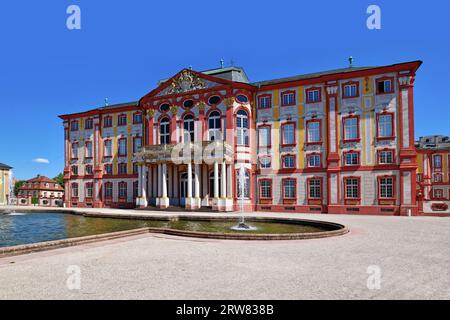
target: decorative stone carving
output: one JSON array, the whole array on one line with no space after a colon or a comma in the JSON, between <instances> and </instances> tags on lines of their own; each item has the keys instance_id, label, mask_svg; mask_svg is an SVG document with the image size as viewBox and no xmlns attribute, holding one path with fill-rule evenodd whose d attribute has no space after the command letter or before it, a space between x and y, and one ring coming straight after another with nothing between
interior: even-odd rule
<instances>
[{"instance_id":1,"label":"decorative stone carving","mask_svg":"<svg viewBox=\"0 0 450 320\"><path fill-rule=\"evenodd\" d=\"M173 104L170 108L170 112L174 115L176 115L178 111L178 106L174 105Z\"/></svg>"},{"instance_id":2,"label":"decorative stone carving","mask_svg":"<svg viewBox=\"0 0 450 320\"><path fill-rule=\"evenodd\" d=\"M201 102L200 100L197 104L199 111L204 111L206 107L206 103L205 102L201 100Z\"/></svg>"},{"instance_id":3,"label":"decorative stone carving","mask_svg":"<svg viewBox=\"0 0 450 320\"><path fill-rule=\"evenodd\" d=\"M234 104L235 101L233 97L229 97L225 99L224 100L224 104L225 104L227 108L231 108L235 105Z\"/></svg>"},{"instance_id":4,"label":"decorative stone carving","mask_svg":"<svg viewBox=\"0 0 450 320\"><path fill-rule=\"evenodd\" d=\"M320 145L305 145L304 147L304 151L309 152L321 152L322 150L322 146Z\"/></svg>"},{"instance_id":5,"label":"decorative stone carving","mask_svg":"<svg viewBox=\"0 0 450 320\"><path fill-rule=\"evenodd\" d=\"M330 95L336 95L338 90L338 86L329 86L325 89L327 90L327 94Z\"/></svg>"},{"instance_id":6,"label":"decorative stone carving","mask_svg":"<svg viewBox=\"0 0 450 320\"><path fill-rule=\"evenodd\" d=\"M197 90L206 88L206 82L188 70L184 70L177 78L173 80L169 89L169 94L183 93L185 92Z\"/></svg>"},{"instance_id":7,"label":"decorative stone carving","mask_svg":"<svg viewBox=\"0 0 450 320\"><path fill-rule=\"evenodd\" d=\"M399 82L400 86L409 86L414 84L415 78L414 76L410 75L406 76L403 76L399 78Z\"/></svg>"},{"instance_id":8,"label":"decorative stone carving","mask_svg":"<svg viewBox=\"0 0 450 320\"><path fill-rule=\"evenodd\" d=\"M156 110L152 108L151 108L146 111L148 112L146 112L149 119L154 117L154 116L156 112Z\"/></svg>"}]
</instances>

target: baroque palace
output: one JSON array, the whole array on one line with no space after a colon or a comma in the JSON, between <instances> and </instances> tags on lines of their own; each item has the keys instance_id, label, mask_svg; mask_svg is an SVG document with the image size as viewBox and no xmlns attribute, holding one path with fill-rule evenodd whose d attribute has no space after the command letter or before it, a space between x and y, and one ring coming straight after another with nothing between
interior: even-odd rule
<instances>
[{"instance_id":1,"label":"baroque palace","mask_svg":"<svg viewBox=\"0 0 450 320\"><path fill-rule=\"evenodd\" d=\"M135 102L97 108L82 113L63 115L65 138L65 206L70 207L149 207L165 208L177 206L192 210L203 208L219 211L238 210L242 198L247 210L269 211L380 214L398 215L419 214L423 209L418 200L430 197L429 183L419 183L416 177L419 156L414 142L414 79L421 60L379 67L355 67L251 83L242 68L227 67L201 72L185 69L169 79L160 81L156 88ZM436 197L443 196L435 190Z\"/></svg>"}]
</instances>

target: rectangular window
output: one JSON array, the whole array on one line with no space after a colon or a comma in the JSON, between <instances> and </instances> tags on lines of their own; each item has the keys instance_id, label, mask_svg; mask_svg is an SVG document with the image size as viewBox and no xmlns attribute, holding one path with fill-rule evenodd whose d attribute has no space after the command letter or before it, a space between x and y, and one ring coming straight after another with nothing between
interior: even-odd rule
<instances>
[{"instance_id":1,"label":"rectangular window","mask_svg":"<svg viewBox=\"0 0 450 320\"><path fill-rule=\"evenodd\" d=\"M309 198L312 199L320 199L322 198L321 187L321 179L317 179L313 178L315 179L309 179L308 182L308 188Z\"/></svg>"},{"instance_id":2,"label":"rectangular window","mask_svg":"<svg viewBox=\"0 0 450 320\"><path fill-rule=\"evenodd\" d=\"M86 119L85 122L85 129L88 130L93 129L93 119Z\"/></svg>"},{"instance_id":3,"label":"rectangular window","mask_svg":"<svg viewBox=\"0 0 450 320\"><path fill-rule=\"evenodd\" d=\"M113 195L113 187L112 183L105 183L105 198L108 199L112 199Z\"/></svg>"},{"instance_id":4,"label":"rectangular window","mask_svg":"<svg viewBox=\"0 0 450 320\"><path fill-rule=\"evenodd\" d=\"M78 159L78 143L72 143L71 158L74 159Z\"/></svg>"},{"instance_id":5,"label":"rectangular window","mask_svg":"<svg viewBox=\"0 0 450 320\"><path fill-rule=\"evenodd\" d=\"M433 198L436 199L442 199L444 198L443 194L443 190L441 189L433 189Z\"/></svg>"},{"instance_id":6,"label":"rectangular window","mask_svg":"<svg viewBox=\"0 0 450 320\"><path fill-rule=\"evenodd\" d=\"M321 101L321 97L320 96L321 90L319 89L309 89L307 90L306 91L307 103L317 103Z\"/></svg>"},{"instance_id":7,"label":"rectangular window","mask_svg":"<svg viewBox=\"0 0 450 320\"><path fill-rule=\"evenodd\" d=\"M139 112L134 114L133 115L133 124L142 124L142 119L143 121L142 115L143 114Z\"/></svg>"},{"instance_id":8,"label":"rectangular window","mask_svg":"<svg viewBox=\"0 0 450 320\"><path fill-rule=\"evenodd\" d=\"M348 85L344 85L344 98L346 98L357 97L359 93L358 92L358 85L356 84L346 84Z\"/></svg>"},{"instance_id":9,"label":"rectangular window","mask_svg":"<svg viewBox=\"0 0 450 320\"><path fill-rule=\"evenodd\" d=\"M283 168L286 169L292 169L296 167L295 163L296 159L296 156L292 155L288 155L290 156L284 156L282 157L283 161L282 160Z\"/></svg>"},{"instance_id":10,"label":"rectangular window","mask_svg":"<svg viewBox=\"0 0 450 320\"><path fill-rule=\"evenodd\" d=\"M348 199L359 199L359 179L355 178L348 178L344 180L345 186L345 198Z\"/></svg>"},{"instance_id":11,"label":"rectangular window","mask_svg":"<svg viewBox=\"0 0 450 320\"><path fill-rule=\"evenodd\" d=\"M259 130L259 146L262 147L266 147L270 146L271 142L270 136L271 130L271 128L269 127L260 127Z\"/></svg>"},{"instance_id":12,"label":"rectangular window","mask_svg":"<svg viewBox=\"0 0 450 320\"><path fill-rule=\"evenodd\" d=\"M260 96L259 99L259 108L262 109L268 109L272 107L272 100L270 95L266 95L264 96Z\"/></svg>"},{"instance_id":13,"label":"rectangular window","mask_svg":"<svg viewBox=\"0 0 450 320\"><path fill-rule=\"evenodd\" d=\"M118 155L121 156L126 156L127 154L127 138L121 138L120 140L119 138Z\"/></svg>"},{"instance_id":14,"label":"rectangular window","mask_svg":"<svg viewBox=\"0 0 450 320\"><path fill-rule=\"evenodd\" d=\"M394 196L394 178L392 177L383 177L379 179L380 198L385 199L392 199Z\"/></svg>"},{"instance_id":15,"label":"rectangular window","mask_svg":"<svg viewBox=\"0 0 450 320\"><path fill-rule=\"evenodd\" d=\"M433 158L433 168L441 169L442 167L442 156L440 155L434 155Z\"/></svg>"},{"instance_id":16,"label":"rectangular window","mask_svg":"<svg viewBox=\"0 0 450 320\"><path fill-rule=\"evenodd\" d=\"M378 160L380 165L387 164L393 164L394 162L394 158L393 151L389 150L390 151L378 151L379 156Z\"/></svg>"},{"instance_id":17,"label":"rectangular window","mask_svg":"<svg viewBox=\"0 0 450 320\"><path fill-rule=\"evenodd\" d=\"M71 172L72 170L72 175L73 175L77 176L78 174L78 166L72 166L71 169L72 169Z\"/></svg>"},{"instance_id":18,"label":"rectangular window","mask_svg":"<svg viewBox=\"0 0 450 320\"><path fill-rule=\"evenodd\" d=\"M359 165L359 153L357 152L346 152L348 153L344 153L345 165L348 166Z\"/></svg>"},{"instance_id":19,"label":"rectangular window","mask_svg":"<svg viewBox=\"0 0 450 320\"><path fill-rule=\"evenodd\" d=\"M321 155L315 154L311 154L313 155L307 155L307 166L310 168L317 168L321 167Z\"/></svg>"},{"instance_id":20,"label":"rectangular window","mask_svg":"<svg viewBox=\"0 0 450 320\"><path fill-rule=\"evenodd\" d=\"M118 173L122 175L128 174L127 173L127 164L125 163L122 163L118 164Z\"/></svg>"},{"instance_id":21,"label":"rectangular window","mask_svg":"<svg viewBox=\"0 0 450 320\"><path fill-rule=\"evenodd\" d=\"M91 183L87 183L86 186L86 197L88 198L92 198L93 194L93 184Z\"/></svg>"},{"instance_id":22,"label":"rectangular window","mask_svg":"<svg viewBox=\"0 0 450 320\"><path fill-rule=\"evenodd\" d=\"M110 140L105 140L104 145L104 156L107 158L112 157L112 141Z\"/></svg>"},{"instance_id":23,"label":"rectangular window","mask_svg":"<svg viewBox=\"0 0 450 320\"><path fill-rule=\"evenodd\" d=\"M264 199L268 199L272 198L272 181L270 180L261 180L260 183L260 198Z\"/></svg>"},{"instance_id":24,"label":"rectangular window","mask_svg":"<svg viewBox=\"0 0 450 320\"><path fill-rule=\"evenodd\" d=\"M296 197L296 180L292 179L284 179L282 184L283 186L283 198L286 199L295 199Z\"/></svg>"},{"instance_id":25,"label":"rectangular window","mask_svg":"<svg viewBox=\"0 0 450 320\"><path fill-rule=\"evenodd\" d=\"M140 151L142 146L142 138L140 137L136 137L135 139L134 137L133 149L133 153L136 153Z\"/></svg>"},{"instance_id":26,"label":"rectangular window","mask_svg":"<svg viewBox=\"0 0 450 320\"><path fill-rule=\"evenodd\" d=\"M281 97L282 99L282 106L290 106L295 105L296 101L295 96L295 92L285 92L287 93L282 93Z\"/></svg>"},{"instance_id":27,"label":"rectangular window","mask_svg":"<svg viewBox=\"0 0 450 320\"><path fill-rule=\"evenodd\" d=\"M93 175L93 167L91 165L87 165L85 168L85 174L88 175Z\"/></svg>"},{"instance_id":28,"label":"rectangular window","mask_svg":"<svg viewBox=\"0 0 450 320\"><path fill-rule=\"evenodd\" d=\"M123 126L127 125L127 116L124 114L122 114L118 116L118 126Z\"/></svg>"},{"instance_id":29,"label":"rectangular window","mask_svg":"<svg viewBox=\"0 0 450 320\"><path fill-rule=\"evenodd\" d=\"M119 183L119 198L122 199L126 199L127 197L127 184L126 182L123 182Z\"/></svg>"},{"instance_id":30,"label":"rectangular window","mask_svg":"<svg viewBox=\"0 0 450 320\"><path fill-rule=\"evenodd\" d=\"M103 126L104 128L108 128L112 127L112 117L110 116L108 116L104 118L104 122Z\"/></svg>"},{"instance_id":31,"label":"rectangular window","mask_svg":"<svg viewBox=\"0 0 450 320\"><path fill-rule=\"evenodd\" d=\"M295 124L291 123L290 124L286 124L282 125L282 145L295 145Z\"/></svg>"},{"instance_id":32,"label":"rectangular window","mask_svg":"<svg viewBox=\"0 0 450 320\"><path fill-rule=\"evenodd\" d=\"M393 92L393 89L392 80L388 79L390 80L378 80L377 83L377 92L378 94L391 93Z\"/></svg>"},{"instance_id":33,"label":"rectangular window","mask_svg":"<svg viewBox=\"0 0 450 320\"><path fill-rule=\"evenodd\" d=\"M79 129L79 125L78 121L72 121L71 124L71 131L78 131Z\"/></svg>"},{"instance_id":34,"label":"rectangular window","mask_svg":"<svg viewBox=\"0 0 450 320\"><path fill-rule=\"evenodd\" d=\"M354 141L359 139L359 124L358 122L359 118L357 117L346 117L348 118L344 118L344 140L347 141Z\"/></svg>"},{"instance_id":35,"label":"rectangular window","mask_svg":"<svg viewBox=\"0 0 450 320\"><path fill-rule=\"evenodd\" d=\"M307 122L307 143L320 143L321 141L321 124L320 120L313 120Z\"/></svg>"},{"instance_id":36,"label":"rectangular window","mask_svg":"<svg viewBox=\"0 0 450 320\"><path fill-rule=\"evenodd\" d=\"M438 183L442 183L443 181L443 177L441 173L437 173L433 174L433 182Z\"/></svg>"},{"instance_id":37,"label":"rectangular window","mask_svg":"<svg viewBox=\"0 0 450 320\"><path fill-rule=\"evenodd\" d=\"M112 175L113 173L113 169L112 164L105 164L104 166L105 174L108 175Z\"/></svg>"},{"instance_id":38,"label":"rectangular window","mask_svg":"<svg viewBox=\"0 0 450 320\"><path fill-rule=\"evenodd\" d=\"M381 114L379 115L378 116L378 123L377 128L378 138L392 138L393 136L393 115L391 114Z\"/></svg>"},{"instance_id":39,"label":"rectangular window","mask_svg":"<svg viewBox=\"0 0 450 320\"><path fill-rule=\"evenodd\" d=\"M86 151L86 158L90 159L93 158L93 153L92 142L88 141L85 143Z\"/></svg>"},{"instance_id":40,"label":"rectangular window","mask_svg":"<svg viewBox=\"0 0 450 320\"><path fill-rule=\"evenodd\" d=\"M72 185L72 197L77 198L79 195L78 188L78 184L74 183Z\"/></svg>"}]
</instances>

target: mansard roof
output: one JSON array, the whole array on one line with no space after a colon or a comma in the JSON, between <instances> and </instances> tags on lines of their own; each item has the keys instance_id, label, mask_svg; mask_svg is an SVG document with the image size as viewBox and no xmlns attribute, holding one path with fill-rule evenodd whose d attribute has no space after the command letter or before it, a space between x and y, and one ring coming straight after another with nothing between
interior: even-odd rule
<instances>
[{"instance_id":1,"label":"mansard roof","mask_svg":"<svg viewBox=\"0 0 450 320\"><path fill-rule=\"evenodd\" d=\"M435 136L430 136L420 137L418 141L416 141L415 145L417 149L422 150L450 150L450 137L441 135L433 135Z\"/></svg>"},{"instance_id":2,"label":"mansard roof","mask_svg":"<svg viewBox=\"0 0 450 320\"><path fill-rule=\"evenodd\" d=\"M5 164L1 163L0 164L0 169L7 170L9 170L13 168Z\"/></svg>"}]
</instances>

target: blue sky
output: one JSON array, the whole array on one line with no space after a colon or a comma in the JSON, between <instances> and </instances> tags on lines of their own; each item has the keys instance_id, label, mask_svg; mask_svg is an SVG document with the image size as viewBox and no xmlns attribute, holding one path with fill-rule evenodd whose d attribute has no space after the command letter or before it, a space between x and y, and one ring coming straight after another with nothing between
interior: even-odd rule
<instances>
[{"instance_id":1,"label":"blue sky","mask_svg":"<svg viewBox=\"0 0 450 320\"><path fill-rule=\"evenodd\" d=\"M425 61L416 78L415 96L416 137L429 134L449 135L450 103L448 96L450 85L450 48L448 18L450 4L445 0L425 3L421 1L364 1L360 0L334 1L210 1L153 1L137 0L119 1L93 0L26 1L21 0L2 3L0 14L0 105L2 119L0 129L0 161L13 166L16 178L27 179L39 173L52 177L63 171L63 130L57 115L85 110L102 104L106 96L112 104L137 100L153 88L158 80L172 75L191 64L196 71L218 67L221 57L229 64L233 59L235 65L242 66L253 81L346 67L348 55L354 57L356 66L383 65L419 59ZM371 4L380 5L382 12L382 29L374 31L366 28L366 9ZM82 30L71 30L66 29L67 7L73 4L81 7ZM35 158L49 159L49 164L32 163Z\"/></svg>"}]
</instances>

